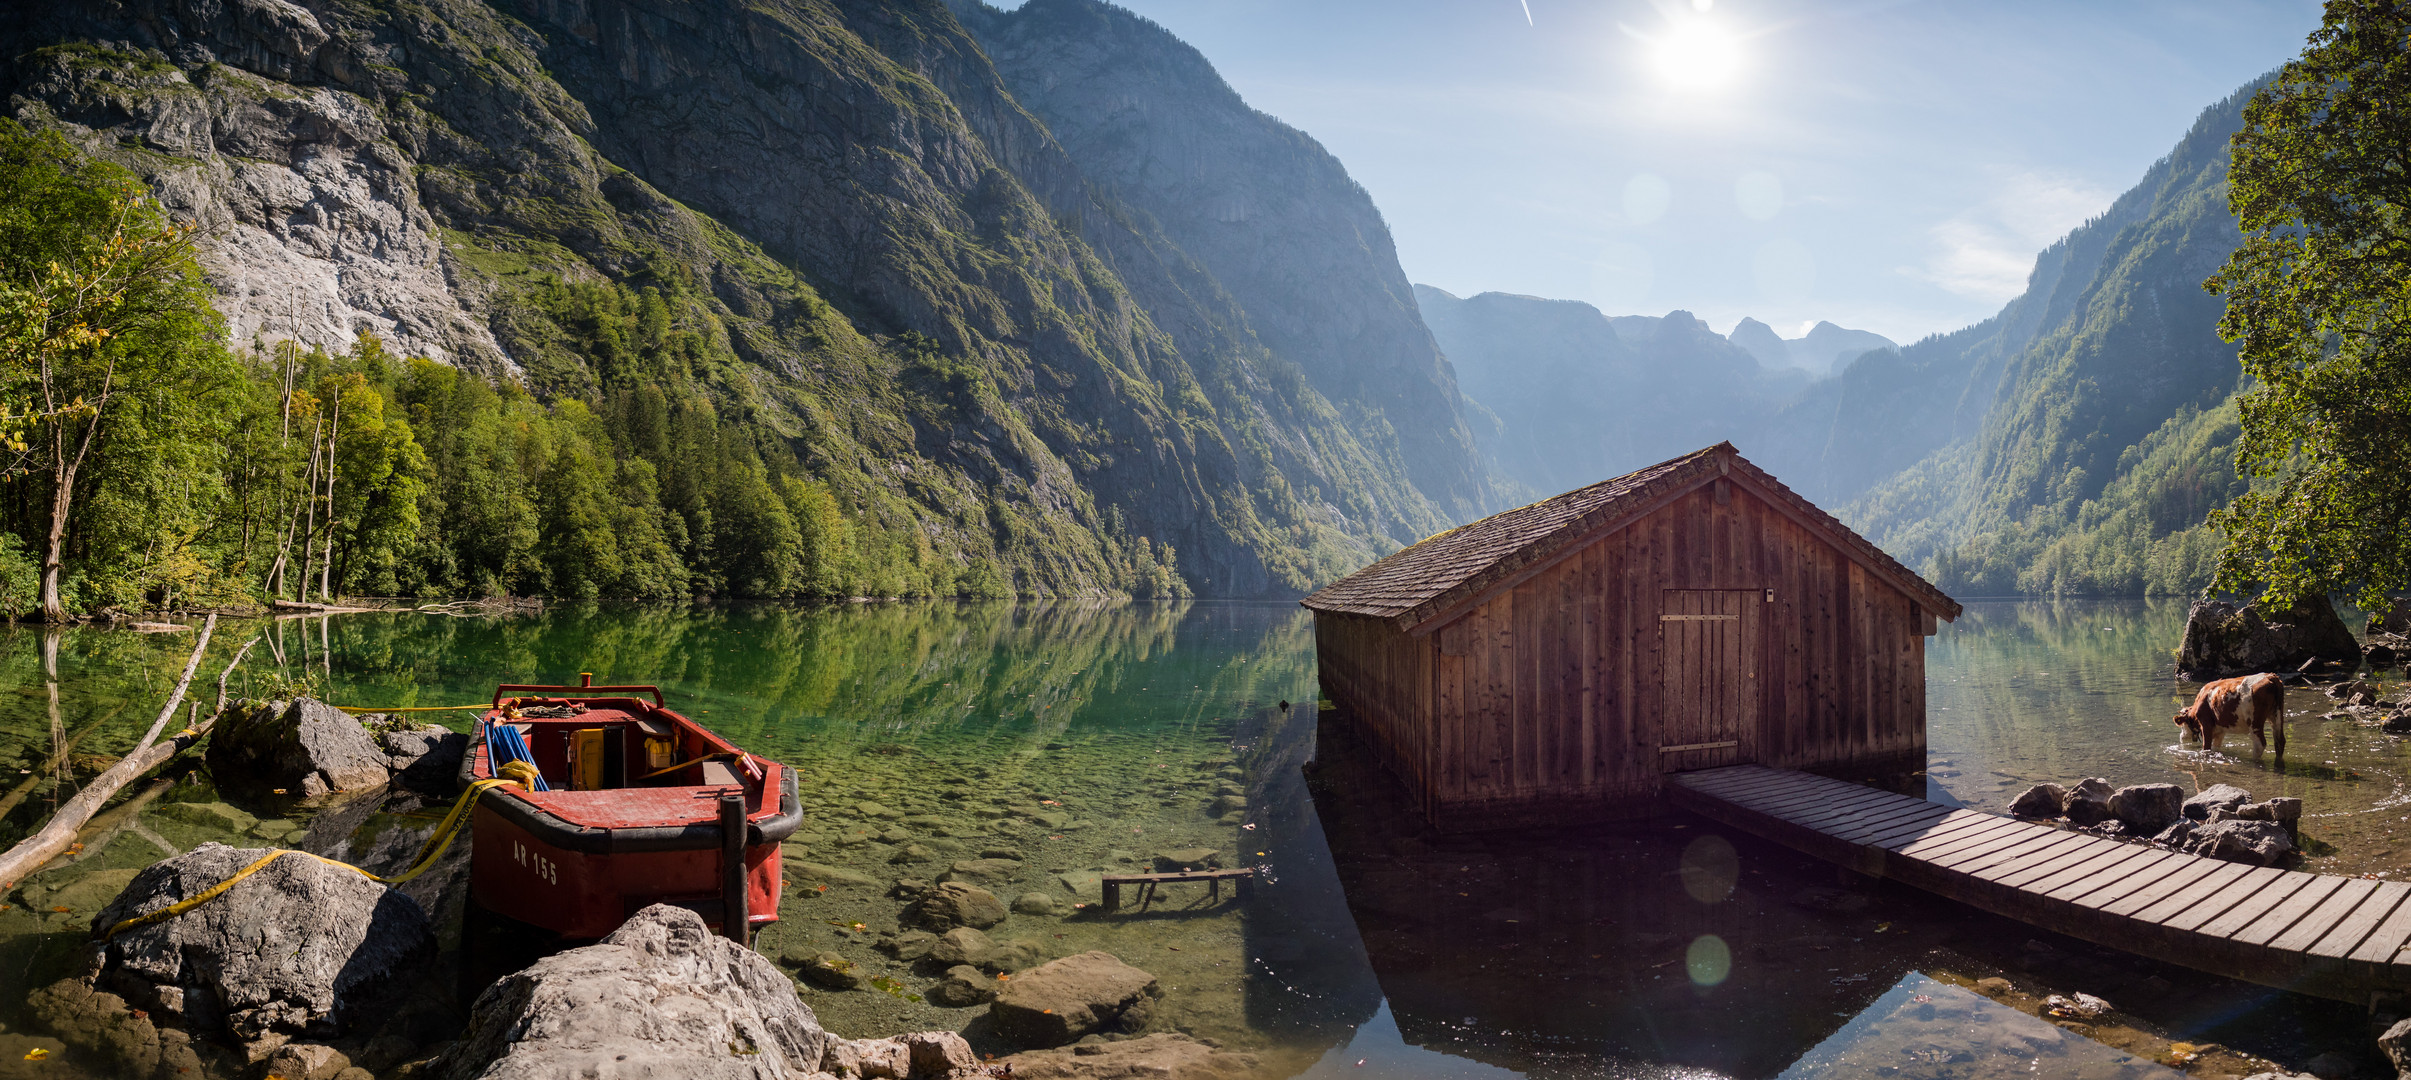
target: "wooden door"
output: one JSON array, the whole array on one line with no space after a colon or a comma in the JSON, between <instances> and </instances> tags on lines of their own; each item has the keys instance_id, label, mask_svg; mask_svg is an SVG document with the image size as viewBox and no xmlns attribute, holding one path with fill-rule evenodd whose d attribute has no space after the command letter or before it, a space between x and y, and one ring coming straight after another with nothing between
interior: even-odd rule
<instances>
[{"instance_id":1,"label":"wooden door","mask_svg":"<svg viewBox=\"0 0 2411 1080\"><path fill-rule=\"evenodd\" d=\"M1661 773L1706 768L1749 761L1756 751L1760 708L1757 644L1761 590L1665 590L1661 591L1661 718L1657 748Z\"/></svg>"}]
</instances>

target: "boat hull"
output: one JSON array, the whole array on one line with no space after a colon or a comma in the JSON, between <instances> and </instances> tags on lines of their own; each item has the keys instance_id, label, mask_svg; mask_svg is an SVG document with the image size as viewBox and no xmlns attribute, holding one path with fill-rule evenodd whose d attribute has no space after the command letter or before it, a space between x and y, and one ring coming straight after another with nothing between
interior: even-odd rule
<instances>
[{"instance_id":1,"label":"boat hull","mask_svg":"<svg viewBox=\"0 0 2411 1080\"><path fill-rule=\"evenodd\" d=\"M722 856L717 844L703 849L591 853L571 850L546 842L529 829L481 806L472 823L471 883L475 900L492 912L572 938L588 939L606 936L637 910L658 902L691 908L715 928L723 926L725 904L721 896ZM748 925L752 929L776 921L782 877L778 844L750 845L745 852Z\"/></svg>"}]
</instances>

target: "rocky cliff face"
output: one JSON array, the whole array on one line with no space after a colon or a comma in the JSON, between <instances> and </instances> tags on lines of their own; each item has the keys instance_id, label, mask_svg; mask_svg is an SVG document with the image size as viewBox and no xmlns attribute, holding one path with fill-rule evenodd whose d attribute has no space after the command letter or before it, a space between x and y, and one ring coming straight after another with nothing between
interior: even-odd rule
<instances>
[{"instance_id":1,"label":"rocky cliff face","mask_svg":"<svg viewBox=\"0 0 2411 1080\"><path fill-rule=\"evenodd\" d=\"M1097 592L1137 536L1176 548L1182 574L1205 595L1291 595L1477 508L1483 500L1448 371L1425 337L1413 353L1419 323L1349 312L1322 329L1337 345L1294 343L1315 301L1281 312L1278 292L1225 287L1222 268L1278 283L1329 275L1349 232L1305 239L1247 262L1204 258L1091 176L938 0L866 3L631 0L443 0L407 6L359 0L137 0L93 5L56 0L0 13L0 92L21 122L58 127L142 172L171 208L209 228L207 261L237 335L335 346L368 329L408 350L524 380L542 393L584 395L613 374L570 350L535 297L561 283L676 284L703 297L690 316L722 361L697 371L731 415L762 423L856 507L909 515L942 558L1017 551L1023 591ZM1324 155L1324 188L1349 197L1289 209L1379 226L1369 204ZM1138 44L1063 35L1021 45L1021 64L1044 64L1045 46L1109 57ZM1400 278L1384 237L1353 249L1359 276ZM1402 362L1421 380L1394 388Z\"/></svg>"},{"instance_id":2,"label":"rocky cliff face","mask_svg":"<svg viewBox=\"0 0 2411 1080\"><path fill-rule=\"evenodd\" d=\"M1487 499L1450 368L1422 321L1380 211L1335 158L1305 134L1247 106L1197 51L1153 23L1099 0L1034 0L1006 13L972 0L949 0L985 49L1015 98L1046 124L1085 177L1134 210L1200 265L1246 312L1248 327L1276 356L1296 365L1370 447L1399 457L1417 488L1459 517L1480 511Z\"/></svg>"}]
</instances>

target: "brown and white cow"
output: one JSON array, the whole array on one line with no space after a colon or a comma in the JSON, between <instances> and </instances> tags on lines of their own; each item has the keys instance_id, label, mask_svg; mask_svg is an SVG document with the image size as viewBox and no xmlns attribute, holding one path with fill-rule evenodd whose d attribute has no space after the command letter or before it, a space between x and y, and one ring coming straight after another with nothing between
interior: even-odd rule
<instances>
[{"instance_id":1,"label":"brown and white cow","mask_svg":"<svg viewBox=\"0 0 2411 1080\"><path fill-rule=\"evenodd\" d=\"M2200 689L2193 703L2173 717L2173 722L2198 739L2205 749L2216 749L2224 732L2249 726L2256 755L2264 749L2264 725L2274 725L2275 752L2282 758L2286 743L2283 684L2277 676L2263 673L2209 682Z\"/></svg>"}]
</instances>

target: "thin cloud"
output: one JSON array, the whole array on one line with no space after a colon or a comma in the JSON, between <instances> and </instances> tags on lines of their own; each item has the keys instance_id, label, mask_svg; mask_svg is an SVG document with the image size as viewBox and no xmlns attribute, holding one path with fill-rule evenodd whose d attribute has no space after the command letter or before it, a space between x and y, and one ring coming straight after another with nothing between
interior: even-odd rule
<instances>
[{"instance_id":1,"label":"thin cloud","mask_svg":"<svg viewBox=\"0 0 2411 1080\"><path fill-rule=\"evenodd\" d=\"M1955 294L1994 303L2008 302L2024 289L2038 252L2108 206L2115 193L2070 177L2021 172L2006 177L1993 198L1928 228L1932 251L1923 266L1907 269L1909 276L1929 282Z\"/></svg>"}]
</instances>

